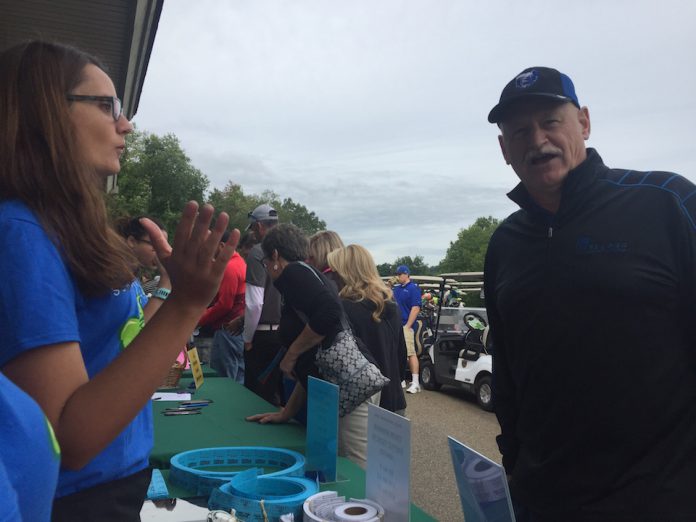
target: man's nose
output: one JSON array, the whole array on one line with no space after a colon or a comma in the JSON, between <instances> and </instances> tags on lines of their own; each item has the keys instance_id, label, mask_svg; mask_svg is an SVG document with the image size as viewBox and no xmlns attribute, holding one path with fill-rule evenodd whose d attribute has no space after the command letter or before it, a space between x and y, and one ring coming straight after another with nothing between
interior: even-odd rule
<instances>
[{"instance_id":1,"label":"man's nose","mask_svg":"<svg viewBox=\"0 0 696 522\"><path fill-rule=\"evenodd\" d=\"M530 129L529 136L529 144L537 148L547 142L548 137L546 132L541 126L535 125Z\"/></svg>"}]
</instances>

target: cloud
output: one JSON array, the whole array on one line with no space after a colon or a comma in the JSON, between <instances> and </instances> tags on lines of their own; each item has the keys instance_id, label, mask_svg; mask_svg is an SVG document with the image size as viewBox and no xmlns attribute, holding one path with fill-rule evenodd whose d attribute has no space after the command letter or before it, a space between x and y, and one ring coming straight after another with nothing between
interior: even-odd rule
<instances>
[{"instance_id":1,"label":"cloud","mask_svg":"<svg viewBox=\"0 0 696 522\"><path fill-rule=\"evenodd\" d=\"M423 255L431 265L440 261L459 230L485 215L502 218L516 208L504 195L516 184L516 176L502 161L496 138L497 129L485 120L505 83L528 65L550 65L562 69L574 79L581 103L589 105L593 126L592 141L609 166L672 170L696 180L696 157L693 153L696 80L694 61L696 4L666 0L656 10L653 2L588 2L565 5L561 11L552 0L505 1L490 3L398 0L335 2L315 0L258 0L243 2L165 2L139 109L137 124L151 132L176 134L195 165L208 176L213 187L222 188L231 180L252 194L268 189L306 205L350 241L367 245L380 263L405 255Z\"/></svg>"}]
</instances>

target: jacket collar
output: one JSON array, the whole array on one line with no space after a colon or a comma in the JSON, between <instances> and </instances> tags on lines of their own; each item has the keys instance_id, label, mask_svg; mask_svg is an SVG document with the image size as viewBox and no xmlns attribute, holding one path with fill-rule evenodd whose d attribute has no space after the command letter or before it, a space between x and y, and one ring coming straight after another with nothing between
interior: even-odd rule
<instances>
[{"instance_id":1,"label":"jacket collar","mask_svg":"<svg viewBox=\"0 0 696 522\"><path fill-rule=\"evenodd\" d=\"M595 149L588 147L586 159L574 169L571 170L563 183L561 195L561 202L557 216L572 208L583 196L589 186L594 183L600 172L606 168L601 158ZM553 217L552 213L538 205L533 199L521 181L507 196L524 210L532 214L547 217Z\"/></svg>"}]
</instances>

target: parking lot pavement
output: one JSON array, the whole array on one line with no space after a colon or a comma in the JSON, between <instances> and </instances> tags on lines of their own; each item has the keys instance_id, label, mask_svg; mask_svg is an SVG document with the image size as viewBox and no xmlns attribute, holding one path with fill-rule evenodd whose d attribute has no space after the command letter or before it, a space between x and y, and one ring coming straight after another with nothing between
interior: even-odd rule
<instances>
[{"instance_id":1,"label":"parking lot pavement","mask_svg":"<svg viewBox=\"0 0 696 522\"><path fill-rule=\"evenodd\" d=\"M494 414L481 410L473 397L460 390L445 386L439 391L425 391L415 394L407 394L407 406L406 415L411 421L412 436L411 481L411 500L439 521L446 522L461 522L463 518L446 437L451 436L497 462L501 463L501 457L494 439L499 432L499 426Z\"/></svg>"}]
</instances>

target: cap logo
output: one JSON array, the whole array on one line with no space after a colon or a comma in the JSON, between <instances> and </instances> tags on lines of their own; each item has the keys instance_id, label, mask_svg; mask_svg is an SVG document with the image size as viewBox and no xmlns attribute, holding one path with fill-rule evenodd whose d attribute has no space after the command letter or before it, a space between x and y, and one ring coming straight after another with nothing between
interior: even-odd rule
<instances>
[{"instance_id":1,"label":"cap logo","mask_svg":"<svg viewBox=\"0 0 696 522\"><path fill-rule=\"evenodd\" d=\"M521 89L525 89L531 86L538 80L539 76L538 72L534 70L522 73L515 78L515 87Z\"/></svg>"}]
</instances>

